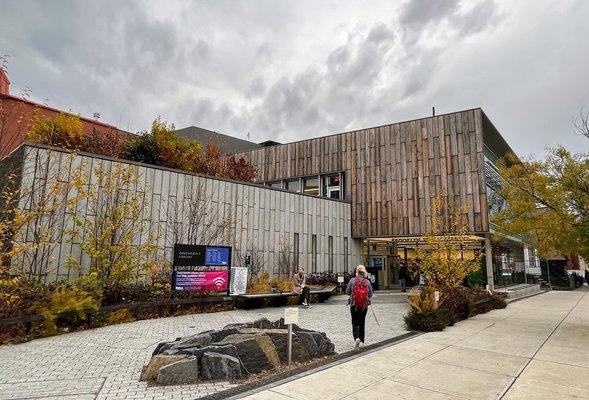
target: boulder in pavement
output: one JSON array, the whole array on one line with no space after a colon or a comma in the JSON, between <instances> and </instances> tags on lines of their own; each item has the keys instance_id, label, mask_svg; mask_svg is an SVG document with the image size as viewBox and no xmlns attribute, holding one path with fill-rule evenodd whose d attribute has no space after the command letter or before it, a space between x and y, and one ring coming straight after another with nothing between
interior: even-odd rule
<instances>
[{"instance_id":1,"label":"boulder in pavement","mask_svg":"<svg viewBox=\"0 0 589 400\"><path fill-rule=\"evenodd\" d=\"M157 383L164 385L181 384L186 384L196 382L198 379L198 361L196 357L188 357L184 359L173 363L160 368L157 377Z\"/></svg>"},{"instance_id":2,"label":"boulder in pavement","mask_svg":"<svg viewBox=\"0 0 589 400\"><path fill-rule=\"evenodd\" d=\"M272 369L280 365L280 360L273 343L269 336L262 333L256 333L254 334L238 334L230 335L217 344L231 344L236 347L239 357L247 370L251 373L258 373L265 370Z\"/></svg>"},{"instance_id":3,"label":"boulder in pavement","mask_svg":"<svg viewBox=\"0 0 589 400\"><path fill-rule=\"evenodd\" d=\"M305 347L310 357L313 358L317 357L321 355L317 344L312 334L308 332L303 331L299 331L295 334Z\"/></svg>"},{"instance_id":4,"label":"boulder in pavement","mask_svg":"<svg viewBox=\"0 0 589 400\"><path fill-rule=\"evenodd\" d=\"M274 323L273 323L266 318L262 318L253 322L253 328L262 329L271 329L275 328Z\"/></svg>"},{"instance_id":5,"label":"boulder in pavement","mask_svg":"<svg viewBox=\"0 0 589 400\"><path fill-rule=\"evenodd\" d=\"M320 355L323 356L333 355L336 354L334 345L324 332L318 332L312 331L314 332L310 332L318 346Z\"/></svg>"},{"instance_id":6,"label":"boulder in pavement","mask_svg":"<svg viewBox=\"0 0 589 400\"><path fill-rule=\"evenodd\" d=\"M217 331L213 331L210 333L213 341L213 344L222 340L226 337L230 335L240 333L238 329L245 328L245 327L246 326L238 328L234 327L226 328Z\"/></svg>"},{"instance_id":7,"label":"boulder in pavement","mask_svg":"<svg viewBox=\"0 0 589 400\"><path fill-rule=\"evenodd\" d=\"M186 358L186 355L154 355L151 359L147 365L143 369L140 379L142 381L147 381L156 380L157 376L160 369L165 366L184 359Z\"/></svg>"},{"instance_id":8,"label":"boulder in pavement","mask_svg":"<svg viewBox=\"0 0 589 400\"><path fill-rule=\"evenodd\" d=\"M201 347L205 347L209 345L213 342L212 337L210 333L201 333L185 337L178 341L172 343L172 346L170 346L169 350L179 350L192 349Z\"/></svg>"},{"instance_id":9,"label":"boulder in pavement","mask_svg":"<svg viewBox=\"0 0 589 400\"><path fill-rule=\"evenodd\" d=\"M203 355L207 352L228 355L237 358L240 363L240 369L242 375L247 375L248 371L243 364L239 359L239 355L235 346L230 344L224 345L220 345L214 344L203 348L195 349L192 354L199 359L199 364L202 360Z\"/></svg>"},{"instance_id":10,"label":"boulder in pavement","mask_svg":"<svg viewBox=\"0 0 589 400\"><path fill-rule=\"evenodd\" d=\"M270 337L282 363L288 363L288 331L285 329L259 329L251 328L241 330L242 333L251 334L262 333ZM292 361L297 362L304 362L309 361L310 357L308 351L304 345L295 334L293 334L292 349Z\"/></svg>"},{"instance_id":11,"label":"boulder in pavement","mask_svg":"<svg viewBox=\"0 0 589 400\"><path fill-rule=\"evenodd\" d=\"M233 356L211 352L205 352L201 359L201 373L204 379L209 380L233 380L241 378L241 364L239 359Z\"/></svg>"}]
</instances>

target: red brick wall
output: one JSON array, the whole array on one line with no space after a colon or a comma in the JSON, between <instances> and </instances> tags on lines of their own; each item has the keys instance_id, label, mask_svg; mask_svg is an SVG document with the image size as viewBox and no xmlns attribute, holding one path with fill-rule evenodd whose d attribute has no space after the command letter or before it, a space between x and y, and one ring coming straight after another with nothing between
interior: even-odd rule
<instances>
[{"instance_id":1,"label":"red brick wall","mask_svg":"<svg viewBox=\"0 0 589 400\"><path fill-rule=\"evenodd\" d=\"M54 117L61 111L46 106L14 97L0 94L0 158L9 154L21 145L25 140L34 117L37 116ZM85 118L81 118L83 125L84 133L89 134L96 128L98 131L117 130L115 126Z\"/></svg>"}]
</instances>

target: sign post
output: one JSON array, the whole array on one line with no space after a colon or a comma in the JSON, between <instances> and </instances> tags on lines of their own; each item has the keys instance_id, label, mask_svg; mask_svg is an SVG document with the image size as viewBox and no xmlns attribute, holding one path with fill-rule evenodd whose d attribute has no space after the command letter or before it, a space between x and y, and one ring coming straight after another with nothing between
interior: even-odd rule
<instances>
[{"instance_id":1,"label":"sign post","mask_svg":"<svg viewBox=\"0 0 589 400\"><path fill-rule=\"evenodd\" d=\"M284 322L288 327L288 337L287 335L288 340L287 344L288 352L288 365L291 365L292 351L292 333L293 335L292 324L294 323L298 323L298 308L285 308L284 318Z\"/></svg>"}]
</instances>

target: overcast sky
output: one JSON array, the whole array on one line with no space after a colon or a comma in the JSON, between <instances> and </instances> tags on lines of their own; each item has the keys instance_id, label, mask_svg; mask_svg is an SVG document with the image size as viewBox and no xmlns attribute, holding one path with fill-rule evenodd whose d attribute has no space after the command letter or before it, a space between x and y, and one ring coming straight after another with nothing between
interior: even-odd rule
<instances>
[{"instance_id":1,"label":"overcast sky","mask_svg":"<svg viewBox=\"0 0 589 400\"><path fill-rule=\"evenodd\" d=\"M428 116L435 105L438 114L480 106L518 154L541 154L546 146L559 143L576 150L589 149L589 141L574 134L570 120L584 104L589 111L589 1L503 0L460 1L448 0L388 1L221 1L47 1L3 0L0 4L0 54L9 54L8 67L13 95L30 88L32 99L88 116L100 111L102 120L131 131L146 129L157 115L179 127L194 125L244 138L249 132L253 141L267 140L289 141Z\"/></svg>"}]
</instances>

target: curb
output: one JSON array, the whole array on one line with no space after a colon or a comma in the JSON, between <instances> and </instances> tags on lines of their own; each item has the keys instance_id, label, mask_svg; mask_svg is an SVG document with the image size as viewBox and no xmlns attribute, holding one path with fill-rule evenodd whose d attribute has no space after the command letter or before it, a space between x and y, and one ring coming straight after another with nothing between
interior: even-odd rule
<instances>
[{"instance_id":1,"label":"curb","mask_svg":"<svg viewBox=\"0 0 589 400\"><path fill-rule=\"evenodd\" d=\"M407 340L422 334L423 333L411 331L389 339L366 346L360 353L353 350L333 356L332 358L326 359L323 363L319 362L317 366L307 369L303 366L286 371L255 381L199 398L199 400L219 400L223 399L234 400L260 392L283 384L321 371L373 352L383 347Z\"/></svg>"},{"instance_id":2,"label":"curb","mask_svg":"<svg viewBox=\"0 0 589 400\"><path fill-rule=\"evenodd\" d=\"M508 301L507 300L507 304L509 304L522 300L532 297L544 294L549 292L552 290L541 290L540 292L531 294Z\"/></svg>"}]
</instances>

